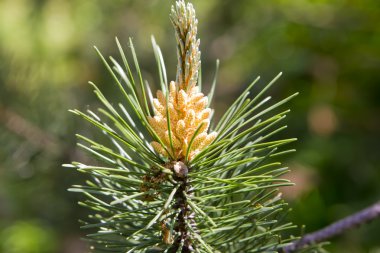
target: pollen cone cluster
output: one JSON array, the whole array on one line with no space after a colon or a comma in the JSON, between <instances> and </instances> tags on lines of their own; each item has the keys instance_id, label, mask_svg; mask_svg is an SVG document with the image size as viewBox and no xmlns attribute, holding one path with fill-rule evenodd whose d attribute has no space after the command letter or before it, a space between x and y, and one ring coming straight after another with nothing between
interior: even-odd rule
<instances>
[{"instance_id":1,"label":"pollen cone cluster","mask_svg":"<svg viewBox=\"0 0 380 253\"><path fill-rule=\"evenodd\" d=\"M195 11L191 3L186 4L183 0L179 0L172 8L171 15L171 20L175 30L177 43L177 52L178 60L176 81L170 82L168 94L164 94L161 90L157 91L157 98L153 100L154 113L155 117L148 117L148 121L159 138L161 142L153 141L151 144L156 152L165 156L174 161L190 161L204 148L210 144L217 136L217 132L207 133L210 123L211 109L207 108L208 102L207 96L200 92L197 86L198 76L198 72L200 65L200 60L199 39L197 39L197 26L198 22L195 16Z\"/></svg>"},{"instance_id":2,"label":"pollen cone cluster","mask_svg":"<svg viewBox=\"0 0 380 253\"><path fill-rule=\"evenodd\" d=\"M154 111L155 117L148 117L148 121L164 145L162 145L154 140L151 144L156 151L164 156L169 157L174 160L185 160L188 152L187 160L190 160L204 148L210 144L217 136L216 132L207 133L210 122L211 109L207 108L208 102L207 96L200 92L197 86L190 88L187 92L179 87L173 80L169 86L168 101L165 95L161 90L157 90L157 97L153 101ZM169 115L170 132L168 126L168 117Z\"/></svg>"}]
</instances>

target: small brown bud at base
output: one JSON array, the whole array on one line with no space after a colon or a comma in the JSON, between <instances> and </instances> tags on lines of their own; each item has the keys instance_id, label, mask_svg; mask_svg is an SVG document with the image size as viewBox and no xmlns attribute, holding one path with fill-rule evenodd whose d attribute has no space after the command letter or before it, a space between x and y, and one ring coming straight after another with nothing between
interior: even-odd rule
<instances>
[{"instance_id":1,"label":"small brown bud at base","mask_svg":"<svg viewBox=\"0 0 380 253\"><path fill-rule=\"evenodd\" d=\"M174 171L178 177L183 178L187 177L188 172L188 168L183 162L179 161L177 162L175 162L173 167Z\"/></svg>"}]
</instances>

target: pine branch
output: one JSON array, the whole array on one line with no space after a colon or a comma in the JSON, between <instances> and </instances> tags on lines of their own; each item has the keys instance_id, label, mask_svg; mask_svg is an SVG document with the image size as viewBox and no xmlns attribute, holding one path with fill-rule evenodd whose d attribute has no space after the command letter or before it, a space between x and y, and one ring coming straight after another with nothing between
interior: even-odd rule
<instances>
[{"instance_id":1,"label":"pine branch","mask_svg":"<svg viewBox=\"0 0 380 253\"><path fill-rule=\"evenodd\" d=\"M307 234L300 239L287 246L283 248L283 253L290 253L301 249L306 246L322 242L355 227L362 225L380 217L380 202L378 202L373 205L362 210L354 214L340 220L322 229L312 233Z\"/></svg>"},{"instance_id":2,"label":"pine branch","mask_svg":"<svg viewBox=\"0 0 380 253\"><path fill-rule=\"evenodd\" d=\"M293 185L289 181L280 177L289 170L274 159L295 150L283 148L297 139L292 138L276 140L273 136L287 128L282 123L289 110L281 109L295 94L273 103L264 95L282 74L279 74L256 94L252 92L253 86L258 84L259 78L255 79L225 113L216 127L212 127L212 110L208 108L216 82L215 77L209 98L201 92L199 39L197 39L197 21L193 5L182 0L178 0L172 9L171 18L176 32L178 60L176 81L168 82L163 57L160 49L153 38L152 42L159 73L160 87L154 99L148 85L144 86L143 79L131 39L129 44L133 60L135 73L133 73L120 42L116 40L123 64L119 64L112 56L109 61L96 49L97 53L123 96L123 101L115 103L107 99L97 86L91 83L98 98L103 106L98 112L71 110L103 133L110 141L101 143L78 134L79 146L102 163L96 166L73 162L68 166L92 177L83 185L75 185L70 191L83 193L87 199L79 203L93 211L83 223L83 228L96 230L87 237L96 252L165 252L169 253L206 252L210 253L231 252L273 252L284 247L292 239L282 238L281 233L296 228L290 223L283 223L283 217L287 214L286 205L278 191L278 187Z\"/></svg>"}]
</instances>

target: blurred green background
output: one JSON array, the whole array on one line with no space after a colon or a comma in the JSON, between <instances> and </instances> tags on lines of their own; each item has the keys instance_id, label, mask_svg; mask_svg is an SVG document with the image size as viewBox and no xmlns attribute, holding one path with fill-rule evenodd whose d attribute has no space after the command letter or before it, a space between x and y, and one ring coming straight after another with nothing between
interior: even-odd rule
<instances>
[{"instance_id":1,"label":"blurred green background","mask_svg":"<svg viewBox=\"0 0 380 253\"><path fill-rule=\"evenodd\" d=\"M296 182L297 186L284 190L285 196L291 203L293 210L289 218L297 224L306 224L308 233L356 211L378 200L380 193L380 0L274 0L264 1L242 0L193 0L199 18L199 35L201 39L203 78L207 92L214 73L215 59L222 60L214 108L219 116L249 82L259 74L265 83L282 70L285 74L270 92L277 100L298 91L300 95L289 104L292 112L287 122L290 128L281 137L297 137L296 153L286 157L286 162L293 171L286 176ZM87 211L75 204L81 196L67 192L67 188L84 180L78 173L61 167L62 163L88 159L76 149L74 133L82 132L92 133L88 125L66 111L71 108L96 108L98 104L87 81L92 80L110 96L118 97L116 89L91 46L96 44L105 55L116 55L115 35L126 45L129 36L133 38L145 79L151 83L158 82L150 37L154 35L163 52L170 79L175 79L176 56L174 35L168 16L172 1L156 0L0 0L0 253L7 253L80 253L87 252L86 244L79 239L83 235L77 220L84 217ZM333 252L380 252L380 220L334 239L327 249Z\"/></svg>"}]
</instances>

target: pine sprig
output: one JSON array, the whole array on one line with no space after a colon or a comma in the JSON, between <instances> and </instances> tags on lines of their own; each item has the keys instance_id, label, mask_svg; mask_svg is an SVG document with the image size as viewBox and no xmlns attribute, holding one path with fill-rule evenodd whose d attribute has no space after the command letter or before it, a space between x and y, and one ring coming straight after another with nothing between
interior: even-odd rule
<instances>
[{"instance_id":1,"label":"pine sprig","mask_svg":"<svg viewBox=\"0 0 380 253\"><path fill-rule=\"evenodd\" d=\"M123 64L119 64L113 57L108 60L96 49L99 56L123 96L121 103L110 102L95 84L91 83L96 95L103 106L97 112L72 110L76 114L102 132L108 139L108 143L101 143L78 134L79 147L98 160L100 165L88 165L78 162L67 165L91 176L86 184L73 186L70 191L83 193L86 198L81 205L91 209L91 215L83 223L83 228L95 231L87 237L96 252L274 252L289 245L294 238L282 239L282 233L295 227L291 224L284 222L287 207L278 190L279 187L293 185L281 176L289 170L274 159L295 150L283 148L295 140L294 138L279 140L273 138L286 127L283 122L289 110L284 110L283 105L298 94L292 95L278 102L270 103L271 98L264 96L281 74L265 85L257 95L251 96L254 85L258 84L259 78L254 80L225 113L214 128L210 123L212 116L209 106L215 89L215 77L208 99L199 91L200 61L199 41L196 37L197 22L193 6L180 0L172 10L171 18L176 32L178 51L177 81L168 84L164 60L159 47L152 37L152 42L159 75L160 90L155 100L148 85L143 79L133 44L129 41L133 65L129 63L120 42L115 39ZM185 123L192 127L191 131L182 127ZM179 134L183 132L189 134L186 138ZM198 116L202 121L195 123ZM161 124L162 131L156 124Z\"/></svg>"}]
</instances>

